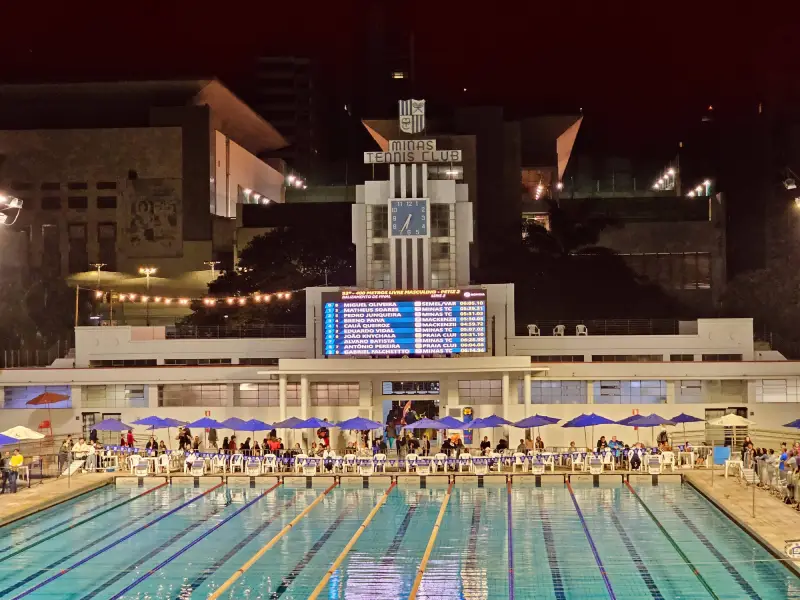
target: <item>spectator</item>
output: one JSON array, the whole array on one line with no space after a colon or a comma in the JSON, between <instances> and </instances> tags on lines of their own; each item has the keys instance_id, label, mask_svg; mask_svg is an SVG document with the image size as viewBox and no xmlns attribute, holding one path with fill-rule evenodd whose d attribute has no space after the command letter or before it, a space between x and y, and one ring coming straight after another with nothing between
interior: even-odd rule
<instances>
[{"instance_id":1,"label":"spectator","mask_svg":"<svg viewBox=\"0 0 800 600\"><path fill-rule=\"evenodd\" d=\"M10 470L10 465L11 457L9 451L6 451L0 460L0 469L2 476L2 488L0 488L0 494L4 494L6 490L7 484L9 480Z\"/></svg>"},{"instance_id":2,"label":"spectator","mask_svg":"<svg viewBox=\"0 0 800 600\"><path fill-rule=\"evenodd\" d=\"M665 428L662 427L662 429L660 433L659 433L657 437L657 441L658 445L668 444L668 435Z\"/></svg>"},{"instance_id":3,"label":"spectator","mask_svg":"<svg viewBox=\"0 0 800 600\"><path fill-rule=\"evenodd\" d=\"M231 437L229 442L228 449L231 453L236 453L237 451L237 444L236 437L235 435Z\"/></svg>"},{"instance_id":4,"label":"spectator","mask_svg":"<svg viewBox=\"0 0 800 600\"><path fill-rule=\"evenodd\" d=\"M641 459L638 452L634 451L630 451L630 465L632 470L638 470L641 466Z\"/></svg>"},{"instance_id":5,"label":"spectator","mask_svg":"<svg viewBox=\"0 0 800 600\"><path fill-rule=\"evenodd\" d=\"M92 429L90 433L90 437L89 439L92 444L96 443L98 440L98 433L96 429Z\"/></svg>"},{"instance_id":6,"label":"spectator","mask_svg":"<svg viewBox=\"0 0 800 600\"><path fill-rule=\"evenodd\" d=\"M19 470L23 464L23 457L18 448L15 448L9 462L10 466L9 479L9 491L12 493L17 493L17 481Z\"/></svg>"},{"instance_id":7,"label":"spectator","mask_svg":"<svg viewBox=\"0 0 800 600\"><path fill-rule=\"evenodd\" d=\"M69 462L69 457L71 450L71 446L65 438L59 450L59 472L61 472Z\"/></svg>"},{"instance_id":8,"label":"spectator","mask_svg":"<svg viewBox=\"0 0 800 600\"><path fill-rule=\"evenodd\" d=\"M66 440L66 441L68 444L70 451L74 446L74 441L71 434L68 434ZM124 443L121 445L125 445Z\"/></svg>"},{"instance_id":9,"label":"spectator","mask_svg":"<svg viewBox=\"0 0 800 600\"><path fill-rule=\"evenodd\" d=\"M394 443L397 436L397 431L396 422L393 418L387 426L386 431L386 436L388 441L388 445L390 449L394 449Z\"/></svg>"},{"instance_id":10,"label":"spectator","mask_svg":"<svg viewBox=\"0 0 800 600\"><path fill-rule=\"evenodd\" d=\"M570 453L577 452L577 450L578 450L575 442L573 441L571 441L568 450Z\"/></svg>"},{"instance_id":11,"label":"spectator","mask_svg":"<svg viewBox=\"0 0 800 600\"><path fill-rule=\"evenodd\" d=\"M157 451L158 447L158 443L155 438L154 436L151 436L146 445L145 448L147 450Z\"/></svg>"},{"instance_id":12,"label":"spectator","mask_svg":"<svg viewBox=\"0 0 800 600\"><path fill-rule=\"evenodd\" d=\"M121 435L120 446L125 447L127 446L126 436L123 434ZM72 448L72 444L70 444L70 449Z\"/></svg>"},{"instance_id":13,"label":"spectator","mask_svg":"<svg viewBox=\"0 0 800 600\"><path fill-rule=\"evenodd\" d=\"M420 447L420 443L417 438L412 436L407 439L408 451L409 454L416 454Z\"/></svg>"},{"instance_id":14,"label":"spectator","mask_svg":"<svg viewBox=\"0 0 800 600\"><path fill-rule=\"evenodd\" d=\"M488 438L488 436L484 436L484 438L482 442L481 440L480 446L481 454L486 455L486 454L491 448L491 443Z\"/></svg>"},{"instance_id":15,"label":"spectator","mask_svg":"<svg viewBox=\"0 0 800 600\"><path fill-rule=\"evenodd\" d=\"M240 446L240 451L242 454L249 455L251 450L250 445L250 440L252 439L248 437Z\"/></svg>"},{"instance_id":16,"label":"spectator","mask_svg":"<svg viewBox=\"0 0 800 600\"><path fill-rule=\"evenodd\" d=\"M222 444L222 448L221 448L224 452L228 450L229 448L229 439L226 435L226 437L224 437Z\"/></svg>"},{"instance_id":17,"label":"spectator","mask_svg":"<svg viewBox=\"0 0 800 600\"><path fill-rule=\"evenodd\" d=\"M516 451L522 453L526 453L526 447L525 440L520 438L520 442L518 446Z\"/></svg>"},{"instance_id":18,"label":"spectator","mask_svg":"<svg viewBox=\"0 0 800 600\"><path fill-rule=\"evenodd\" d=\"M508 450L509 446L508 447L508 442L505 438L501 438L496 447L495 450L498 453L502 453L507 450Z\"/></svg>"},{"instance_id":19,"label":"spectator","mask_svg":"<svg viewBox=\"0 0 800 600\"><path fill-rule=\"evenodd\" d=\"M132 447L136 446L135 445L135 439L132 430L129 430L127 434L127 440L126 438L127 446Z\"/></svg>"},{"instance_id":20,"label":"spectator","mask_svg":"<svg viewBox=\"0 0 800 600\"><path fill-rule=\"evenodd\" d=\"M545 448L542 438L539 436L536 437L535 445L535 449L541 451L543 451Z\"/></svg>"},{"instance_id":21,"label":"spectator","mask_svg":"<svg viewBox=\"0 0 800 600\"><path fill-rule=\"evenodd\" d=\"M214 428L210 428L208 434L208 439L209 447L216 449L218 440L217 434L217 430Z\"/></svg>"},{"instance_id":22,"label":"spectator","mask_svg":"<svg viewBox=\"0 0 800 600\"><path fill-rule=\"evenodd\" d=\"M426 433L421 441L421 448L424 456L430 456L430 451L431 445L429 437Z\"/></svg>"},{"instance_id":23,"label":"spectator","mask_svg":"<svg viewBox=\"0 0 800 600\"><path fill-rule=\"evenodd\" d=\"M167 449L164 440L161 440L159 443L159 453L163 454L167 452Z\"/></svg>"},{"instance_id":24,"label":"spectator","mask_svg":"<svg viewBox=\"0 0 800 600\"><path fill-rule=\"evenodd\" d=\"M195 436L192 444L193 450L197 451L200 449L201 441L199 437L200 436Z\"/></svg>"},{"instance_id":25,"label":"spectator","mask_svg":"<svg viewBox=\"0 0 800 600\"><path fill-rule=\"evenodd\" d=\"M605 436L601 436L597 443L597 451L599 452L607 448L608 447L607 442Z\"/></svg>"},{"instance_id":26,"label":"spectator","mask_svg":"<svg viewBox=\"0 0 800 600\"><path fill-rule=\"evenodd\" d=\"M445 438L442 443L441 447L440 452L450 456L450 453L454 450L454 446L449 438Z\"/></svg>"},{"instance_id":27,"label":"spectator","mask_svg":"<svg viewBox=\"0 0 800 600\"><path fill-rule=\"evenodd\" d=\"M329 447L330 443L329 439L330 437L329 429L326 427L320 427L317 431L317 437L321 440L321 444L325 446L325 448ZM325 418L324 421L327 422L327 418Z\"/></svg>"}]
</instances>

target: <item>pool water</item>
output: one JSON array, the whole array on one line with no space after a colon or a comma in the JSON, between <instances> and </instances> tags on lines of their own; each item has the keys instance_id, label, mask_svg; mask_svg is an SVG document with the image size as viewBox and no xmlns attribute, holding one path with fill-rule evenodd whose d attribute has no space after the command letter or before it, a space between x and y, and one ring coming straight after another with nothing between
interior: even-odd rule
<instances>
[{"instance_id":1,"label":"pool water","mask_svg":"<svg viewBox=\"0 0 800 600\"><path fill-rule=\"evenodd\" d=\"M721 599L759 598L763 600L800 599L800 580L689 486L677 484L653 486L543 484L540 488L515 481L513 485L454 485L416 597L434 599ZM261 484L254 488L218 485L198 488L165 485L152 489L107 486L0 529L0 598L181 600L207 597L326 490L317 480L313 489ZM391 489L384 503L318 597L330 599L377 599L408 598L448 488L437 485L423 489L402 484ZM305 599L311 594L389 486L379 479L369 488L336 486L223 594L224 599Z\"/></svg>"}]
</instances>

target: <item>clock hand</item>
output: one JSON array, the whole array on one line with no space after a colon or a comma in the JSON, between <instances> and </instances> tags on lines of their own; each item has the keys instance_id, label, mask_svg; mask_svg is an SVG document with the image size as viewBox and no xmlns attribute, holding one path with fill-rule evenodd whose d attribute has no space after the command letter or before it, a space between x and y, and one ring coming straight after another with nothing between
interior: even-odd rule
<instances>
[{"instance_id":1,"label":"clock hand","mask_svg":"<svg viewBox=\"0 0 800 600\"><path fill-rule=\"evenodd\" d=\"M409 225L412 217L413 216L409 214L406 219L403 225L400 230L400 233L402 233Z\"/></svg>"}]
</instances>

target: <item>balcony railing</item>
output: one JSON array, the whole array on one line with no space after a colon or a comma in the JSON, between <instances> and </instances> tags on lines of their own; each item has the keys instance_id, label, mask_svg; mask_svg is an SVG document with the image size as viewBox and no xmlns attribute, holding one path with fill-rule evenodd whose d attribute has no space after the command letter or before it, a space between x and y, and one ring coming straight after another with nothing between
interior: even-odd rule
<instances>
[{"instance_id":1,"label":"balcony railing","mask_svg":"<svg viewBox=\"0 0 800 600\"><path fill-rule=\"evenodd\" d=\"M166 339L227 339L250 338L305 338L305 325L264 325L261 326L166 326Z\"/></svg>"},{"instance_id":2,"label":"balcony railing","mask_svg":"<svg viewBox=\"0 0 800 600\"><path fill-rule=\"evenodd\" d=\"M575 336L577 325L585 325L589 336L636 335L677 335L679 331L678 321L670 319L604 319L602 320L533 320L529 322L538 326L541 336L553 336L554 329L559 325L563 325L565 329L564 336ZM517 324L515 332L517 336L529 336L528 324Z\"/></svg>"}]
</instances>

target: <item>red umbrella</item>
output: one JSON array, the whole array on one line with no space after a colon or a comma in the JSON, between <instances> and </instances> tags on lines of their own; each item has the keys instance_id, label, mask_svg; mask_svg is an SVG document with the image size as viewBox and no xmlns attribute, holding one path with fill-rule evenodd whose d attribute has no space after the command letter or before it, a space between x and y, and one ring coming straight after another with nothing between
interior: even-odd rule
<instances>
[{"instance_id":1,"label":"red umbrella","mask_svg":"<svg viewBox=\"0 0 800 600\"><path fill-rule=\"evenodd\" d=\"M26 402L26 405L39 406L48 405L48 419L51 424L50 432L52 436L52 422L50 405L56 403L65 401L70 399L70 396L51 392L45 392Z\"/></svg>"}]
</instances>

